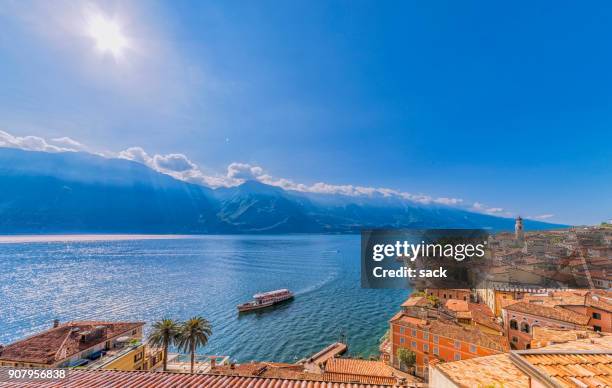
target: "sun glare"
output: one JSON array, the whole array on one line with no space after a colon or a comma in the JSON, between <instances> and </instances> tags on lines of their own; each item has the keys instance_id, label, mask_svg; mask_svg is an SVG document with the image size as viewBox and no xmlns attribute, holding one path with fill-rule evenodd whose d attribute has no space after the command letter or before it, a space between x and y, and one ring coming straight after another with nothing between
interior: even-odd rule
<instances>
[{"instance_id":1,"label":"sun glare","mask_svg":"<svg viewBox=\"0 0 612 388\"><path fill-rule=\"evenodd\" d=\"M123 33L120 26L116 21L108 19L100 15L96 15L89 21L88 30L89 36L95 41L97 49L101 52L111 54L116 59L120 58L125 48L128 47L128 43L127 39Z\"/></svg>"}]
</instances>

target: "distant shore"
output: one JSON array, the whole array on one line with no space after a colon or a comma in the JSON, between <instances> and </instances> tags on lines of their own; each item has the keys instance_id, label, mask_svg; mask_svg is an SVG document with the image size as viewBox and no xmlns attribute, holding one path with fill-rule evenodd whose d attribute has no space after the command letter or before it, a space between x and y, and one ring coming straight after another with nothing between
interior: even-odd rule
<instances>
[{"instance_id":1,"label":"distant shore","mask_svg":"<svg viewBox=\"0 0 612 388\"><path fill-rule=\"evenodd\" d=\"M57 242L72 242L95 241L110 241L133 240L147 240L178 239L192 237L194 237L189 235L157 234L59 234L55 235L0 235L0 244L15 243Z\"/></svg>"}]
</instances>

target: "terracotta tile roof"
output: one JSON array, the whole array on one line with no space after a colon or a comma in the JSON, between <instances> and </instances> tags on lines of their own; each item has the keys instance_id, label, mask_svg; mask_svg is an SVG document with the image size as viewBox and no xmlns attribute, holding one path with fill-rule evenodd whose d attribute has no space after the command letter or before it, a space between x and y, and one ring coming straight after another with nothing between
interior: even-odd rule
<instances>
[{"instance_id":1,"label":"terracotta tile roof","mask_svg":"<svg viewBox=\"0 0 612 388\"><path fill-rule=\"evenodd\" d=\"M398 323L410 326L419 326L426 325L428 321L421 319L417 318L408 316L406 315L402 312L401 312L397 314L391 319L391 322L396 323Z\"/></svg>"},{"instance_id":2,"label":"terracotta tile roof","mask_svg":"<svg viewBox=\"0 0 612 388\"><path fill-rule=\"evenodd\" d=\"M511 311L528 314L545 318L551 318L559 321L571 323L578 325L587 325L589 321L590 317L559 307L552 307L531 303L519 302L505 307L506 311Z\"/></svg>"},{"instance_id":3,"label":"terracotta tile roof","mask_svg":"<svg viewBox=\"0 0 612 388\"><path fill-rule=\"evenodd\" d=\"M562 387L574 387L578 386L593 387L612 387L612 335L603 335L596 339L591 338L573 341L546 347L541 349L508 353L491 356L474 358L467 360L444 363L429 364L459 386L465 388L488 386L492 384L508 388L529 387L531 379L537 379L555 383Z\"/></svg>"},{"instance_id":4,"label":"terracotta tile roof","mask_svg":"<svg viewBox=\"0 0 612 388\"><path fill-rule=\"evenodd\" d=\"M505 353L504 354L482 357L478 357L466 360L435 364L435 368L452 381L462 388L482 387L489 386L494 383L505 388L524 388L529 387L529 379L525 374L510 361L509 354Z\"/></svg>"},{"instance_id":5,"label":"terracotta tile roof","mask_svg":"<svg viewBox=\"0 0 612 388\"><path fill-rule=\"evenodd\" d=\"M76 321L62 324L57 327L49 329L5 346L0 355L0 360L28 363L35 363L52 365L73 355L105 341L125 334L139 327L144 326L145 322L115 322L93 321ZM95 330L99 330L99 335L95 335ZM88 332L91 337L87 337Z\"/></svg>"},{"instance_id":6,"label":"terracotta tile roof","mask_svg":"<svg viewBox=\"0 0 612 388\"><path fill-rule=\"evenodd\" d=\"M599 333L595 336L591 336L588 338L551 345L541 349L552 350L564 350L568 351L591 350L608 350L612 349L612 335L605 333Z\"/></svg>"},{"instance_id":7,"label":"terracotta tile roof","mask_svg":"<svg viewBox=\"0 0 612 388\"><path fill-rule=\"evenodd\" d=\"M426 307L430 305L431 303L426 297L420 296L411 296L405 301L401 304L401 307Z\"/></svg>"},{"instance_id":8,"label":"terracotta tile roof","mask_svg":"<svg viewBox=\"0 0 612 388\"><path fill-rule=\"evenodd\" d=\"M526 364L535 369L535 373L531 373L530 369L525 370L536 379L553 382L560 386L569 388L578 386L587 387L608 387L612 386L612 351L609 350L605 353L582 352L578 351L570 353L547 353L535 351L534 352L516 353L511 356L516 359L519 367Z\"/></svg>"},{"instance_id":9,"label":"terracotta tile roof","mask_svg":"<svg viewBox=\"0 0 612 388\"><path fill-rule=\"evenodd\" d=\"M468 306L470 311L474 313L474 312L478 312L484 316L488 316L489 317L494 318L494 315L490 308L485 304L481 303L469 303Z\"/></svg>"},{"instance_id":10,"label":"terracotta tile roof","mask_svg":"<svg viewBox=\"0 0 612 388\"><path fill-rule=\"evenodd\" d=\"M217 366L209 374L231 376L273 378L288 380L319 381L325 381L347 383L378 384L385 384L392 385L397 382L397 378L394 373L394 370L381 361L376 361L353 359L334 358L329 360L326 364L324 373L314 373L306 371L303 365L265 362L258 362L235 365L233 368L229 366Z\"/></svg>"},{"instance_id":11,"label":"terracotta tile roof","mask_svg":"<svg viewBox=\"0 0 612 388\"><path fill-rule=\"evenodd\" d=\"M357 375L349 374L328 372L324 372L321 376L323 380L335 383L356 383L365 384L388 385L393 385L397 383L397 377L371 376Z\"/></svg>"},{"instance_id":12,"label":"terracotta tile roof","mask_svg":"<svg viewBox=\"0 0 612 388\"><path fill-rule=\"evenodd\" d=\"M551 307L558 306L589 306L603 310L612 312L612 304L609 302L605 292L593 292L585 290L570 290L566 291L555 291L548 295L526 295L522 301Z\"/></svg>"},{"instance_id":13,"label":"terracotta tile roof","mask_svg":"<svg viewBox=\"0 0 612 388\"><path fill-rule=\"evenodd\" d=\"M612 312L612 304L608 302L605 298L599 297L600 296L589 295L586 299L586 304L592 307L602 310L610 312Z\"/></svg>"},{"instance_id":14,"label":"terracotta tile roof","mask_svg":"<svg viewBox=\"0 0 612 388\"><path fill-rule=\"evenodd\" d=\"M469 303L469 307L472 319L474 323L484 326L488 328L499 332L503 332L503 326L498 323L495 319L494 315L488 306L483 304L473 303Z\"/></svg>"},{"instance_id":15,"label":"terracotta tile roof","mask_svg":"<svg viewBox=\"0 0 612 388\"><path fill-rule=\"evenodd\" d=\"M460 300L456 299L450 299L445 303L445 307L450 310L456 312L468 312L470 311L469 306L467 301Z\"/></svg>"},{"instance_id":16,"label":"terracotta tile roof","mask_svg":"<svg viewBox=\"0 0 612 388\"><path fill-rule=\"evenodd\" d=\"M532 332L531 348L535 349L559 343L563 343L580 339L585 339L591 337L599 337L599 335L594 332L585 330L567 330L555 329L533 325Z\"/></svg>"},{"instance_id":17,"label":"terracotta tile roof","mask_svg":"<svg viewBox=\"0 0 612 388\"><path fill-rule=\"evenodd\" d=\"M374 388L389 387L389 385L375 384L345 383L341 385L337 383L328 381L310 381L273 378L233 376L202 374L190 374L159 372L125 371L95 370L97 371L71 370L67 380L45 381L0 382L0 387L13 388L118 388L156 388L160 387L175 388L191 388L200 387L220 388L224 387L247 388L275 388L279 387L286 388Z\"/></svg>"},{"instance_id":18,"label":"terracotta tile roof","mask_svg":"<svg viewBox=\"0 0 612 388\"><path fill-rule=\"evenodd\" d=\"M328 361L325 366L325 371L327 372L360 375L375 376L390 377L394 376L393 369L381 361L367 360L343 358L333 358Z\"/></svg>"}]
</instances>

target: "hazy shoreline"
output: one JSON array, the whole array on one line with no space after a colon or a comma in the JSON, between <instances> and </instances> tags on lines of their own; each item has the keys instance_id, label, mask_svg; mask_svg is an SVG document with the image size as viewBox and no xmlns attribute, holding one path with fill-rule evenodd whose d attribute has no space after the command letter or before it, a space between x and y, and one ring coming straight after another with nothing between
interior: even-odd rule
<instances>
[{"instance_id":1,"label":"hazy shoreline","mask_svg":"<svg viewBox=\"0 0 612 388\"><path fill-rule=\"evenodd\" d=\"M0 235L0 244L7 243L25 243L48 242L72 242L95 241L111 241L134 240L150 240L173 239L179 239L193 237L196 235L153 234L59 234L55 235Z\"/></svg>"}]
</instances>

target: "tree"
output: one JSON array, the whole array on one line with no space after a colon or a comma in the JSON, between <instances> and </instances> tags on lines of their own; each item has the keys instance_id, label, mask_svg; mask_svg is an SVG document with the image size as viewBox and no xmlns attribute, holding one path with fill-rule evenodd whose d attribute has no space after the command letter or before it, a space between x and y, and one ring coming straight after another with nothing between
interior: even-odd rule
<instances>
[{"instance_id":1,"label":"tree","mask_svg":"<svg viewBox=\"0 0 612 388\"><path fill-rule=\"evenodd\" d=\"M177 343L180 330L180 324L173 320L168 318L163 318L153 324L152 330L148 336L148 341L152 346L161 347L163 348L164 355L163 360L163 370L166 371L167 367L168 347Z\"/></svg>"},{"instance_id":2,"label":"tree","mask_svg":"<svg viewBox=\"0 0 612 388\"><path fill-rule=\"evenodd\" d=\"M437 296L433 295L429 295L424 291L419 291L412 294L411 293L411 297L425 297L432 306L436 308L440 306L440 300Z\"/></svg>"},{"instance_id":3,"label":"tree","mask_svg":"<svg viewBox=\"0 0 612 388\"><path fill-rule=\"evenodd\" d=\"M212 326L204 317L196 316L184 322L181 328L179 337L178 346L182 351L191 353L191 373L193 373L195 361L195 352L196 348L205 346L207 343L209 338L212 334Z\"/></svg>"},{"instance_id":4,"label":"tree","mask_svg":"<svg viewBox=\"0 0 612 388\"><path fill-rule=\"evenodd\" d=\"M402 365L406 368L412 368L416 362L416 353L405 348L399 348L397 351L397 356L400 363L400 369L402 369Z\"/></svg>"}]
</instances>

